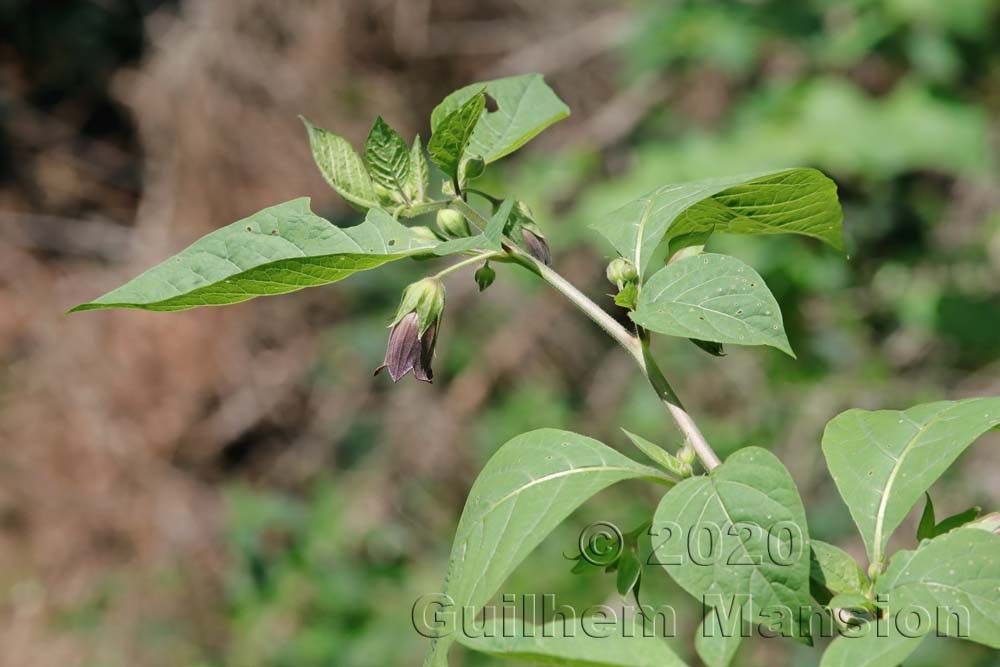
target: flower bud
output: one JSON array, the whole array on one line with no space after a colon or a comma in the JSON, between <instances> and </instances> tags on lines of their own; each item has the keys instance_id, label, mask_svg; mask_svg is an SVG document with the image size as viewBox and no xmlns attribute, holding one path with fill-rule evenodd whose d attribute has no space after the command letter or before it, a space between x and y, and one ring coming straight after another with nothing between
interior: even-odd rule
<instances>
[{"instance_id":1,"label":"flower bud","mask_svg":"<svg viewBox=\"0 0 1000 667\"><path fill-rule=\"evenodd\" d=\"M437 335L443 314L445 299L444 285L437 278L426 278L408 286L405 290L395 319L391 325L392 330L383 364L376 369L375 375L386 368L395 383L412 370L417 380L431 382L433 375L431 367Z\"/></svg>"},{"instance_id":2,"label":"flower bud","mask_svg":"<svg viewBox=\"0 0 1000 667\"><path fill-rule=\"evenodd\" d=\"M471 231L468 222L460 212L450 209L442 209L437 212L436 217L437 227L446 238L461 238L471 236Z\"/></svg>"},{"instance_id":3,"label":"flower bud","mask_svg":"<svg viewBox=\"0 0 1000 667\"><path fill-rule=\"evenodd\" d=\"M693 448L687 441L679 451L677 457L681 463L689 465L693 464L696 458L696 454Z\"/></svg>"},{"instance_id":4,"label":"flower bud","mask_svg":"<svg viewBox=\"0 0 1000 667\"><path fill-rule=\"evenodd\" d=\"M496 273L487 260L487 262L477 269L474 275L474 278L481 292L488 288L494 281L496 276Z\"/></svg>"},{"instance_id":5,"label":"flower bud","mask_svg":"<svg viewBox=\"0 0 1000 667\"><path fill-rule=\"evenodd\" d=\"M632 263L623 258L619 257L611 261L608 265L606 271L607 279L620 290L624 289L626 284L637 281L638 275L636 268Z\"/></svg>"},{"instance_id":6,"label":"flower bud","mask_svg":"<svg viewBox=\"0 0 1000 667\"><path fill-rule=\"evenodd\" d=\"M521 231L524 246L528 253L537 260L548 266L551 265L551 251L547 240L539 234L524 226Z\"/></svg>"},{"instance_id":7,"label":"flower bud","mask_svg":"<svg viewBox=\"0 0 1000 667\"><path fill-rule=\"evenodd\" d=\"M417 239L430 245L435 245L441 241L440 237L428 226L418 225L409 228L410 230Z\"/></svg>"},{"instance_id":8,"label":"flower bud","mask_svg":"<svg viewBox=\"0 0 1000 667\"><path fill-rule=\"evenodd\" d=\"M485 170L485 162L483 158L479 156L474 156L465 161L463 172L464 180L471 180L477 178L482 175Z\"/></svg>"}]
</instances>

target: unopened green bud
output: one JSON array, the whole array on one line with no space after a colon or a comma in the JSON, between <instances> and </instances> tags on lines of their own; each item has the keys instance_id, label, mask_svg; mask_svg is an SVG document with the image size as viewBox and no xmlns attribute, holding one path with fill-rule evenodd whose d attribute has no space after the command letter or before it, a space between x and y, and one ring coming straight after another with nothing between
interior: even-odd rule
<instances>
[{"instance_id":1,"label":"unopened green bud","mask_svg":"<svg viewBox=\"0 0 1000 667\"><path fill-rule=\"evenodd\" d=\"M635 266L626 259L620 257L611 261L608 265L606 271L607 279L621 290L625 287L626 284L635 282L638 278L638 274Z\"/></svg>"},{"instance_id":2,"label":"unopened green bud","mask_svg":"<svg viewBox=\"0 0 1000 667\"><path fill-rule=\"evenodd\" d=\"M396 325L406 316L411 313L416 313L418 317L418 335L422 337L424 333L432 324L436 324L442 319L445 303L445 289L443 284L438 278L428 277L409 285L405 289L392 326Z\"/></svg>"},{"instance_id":3,"label":"unopened green bud","mask_svg":"<svg viewBox=\"0 0 1000 667\"><path fill-rule=\"evenodd\" d=\"M430 228L426 226L419 225L408 228L416 239L429 245L434 245L440 242L439 236Z\"/></svg>"},{"instance_id":4,"label":"unopened green bud","mask_svg":"<svg viewBox=\"0 0 1000 667\"><path fill-rule=\"evenodd\" d=\"M471 236L471 231L468 222L460 212L450 209L442 209L437 212L436 221L438 229L448 238L461 238Z\"/></svg>"},{"instance_id":5,"label":"unopened green bud","mask_svg":"<svg viewBox=\"0 0 1000 667\"><path fill-rule=\"evenodd\" d=\"M494 281L496 276L495 270L490 266L489 262L487 262L477 269L474 275L474 278L481 292L488 288Z\"/></svg>"},{"instance_id":6,"label":"unopened green bud","mask_svg":"<svg viewBox=\"0 0 1000 667\"><path fill-rule=\"evenodd\" d=\"M685 443L678 453L677 458L684 464L690 465L693 464L696 458L696 453L689 443Z\"/></svg>"},{"instance_id":7,"label":"unopened green bud","mask_svg":"<svg viewBox=\"0 0 1000 667\"><path fill-rule=\"evenodd\" d=\"M474 156L465 161L463 174L465 180L471 180L477 178L482 175L485 170L485 162L483 158L479 156Z\"/></svg>"}]
</instances>

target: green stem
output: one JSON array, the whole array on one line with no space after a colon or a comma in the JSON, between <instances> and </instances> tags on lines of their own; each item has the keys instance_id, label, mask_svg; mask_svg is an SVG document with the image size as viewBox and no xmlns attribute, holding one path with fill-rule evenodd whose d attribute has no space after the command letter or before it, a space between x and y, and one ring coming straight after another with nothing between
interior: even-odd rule
<instances>
[{"instance_id":1,"label":"green stem","mask_svg":"<svg viewBox=\"0 0 1000 667\"><path fill-rule=\"evenodd\" d=\"M523 265L533 271L576 306L628 352L633 358L668 411L708 471L722 463L690 415L683 407L679 399L650 353L647 336L642 338L632 334L614 318L553 269L511 245L506 243L507 251ZM475 227L484 228L489 221L476 210L461 199L455 199L450 206L463 214Z\"/></svg>"},{"instance_id":2,"label":"green stem","mask_svg":"<svg viewBox=\"0 0 1000 667\"><path fill-rule=\"evenodd\" d=\"M443 269L434 275L433 277L439 279L446 275L462 268L468 265L482 261L485 261L497 257L500 253L486 252L488 253L480 253L467 258L453 264Z\"/></svg>"},{"instance_id":3,"label":"green stem","mask_svg":"<svg viewBox=\"0 0 1000 667\"><path fill-rule=\"evenodd\" d=\"M435 200L412 205L413 206L403 207L400 214L404 217L409 218L446 208L450 205L450 200Z\"/></svg>"}]
</instances>

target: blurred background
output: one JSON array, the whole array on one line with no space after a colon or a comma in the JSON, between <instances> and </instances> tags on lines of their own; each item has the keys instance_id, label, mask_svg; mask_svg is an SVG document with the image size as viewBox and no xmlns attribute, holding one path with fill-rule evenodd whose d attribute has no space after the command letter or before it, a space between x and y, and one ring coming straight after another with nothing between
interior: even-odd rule
<instances>
[{"instance_id":1,"label":"blurred background","mask_svg":"<svg viewBox=\"0 0 1000 667\"><path fill-rule=\"evenodd\" d=\"M746 0L742 2L513 0L0 0L0 664L21 667L278 667L419 665L426 643L409 624L415 598L440 590L454 529L470 484L492 451L518 432L545 426L578 430L631 454L619 425L674 447L680 438L627 359L594 326L526 275L500 266L496 284L480 296L469 273L448 276L449 303L432 386L373 377L401 287L427 272L428 264L404 262L331 286L224 308L168 314L106 311L65 317L66 308L102 293L220 226L277 202L308 194L316 211L341 224L357 219L315 172L298 113L360 144L377 113L404 133L428 135L428 112L450 90L475 80L538 70L570 105L574 114L491 171L482 188L530 202L555 247L556 267L613 310L603 272L610 250L587 224L662 183L783 166L816 166L838 181L845 211L848 259L803 237L717 238L711 247L738 255L761 272L779 299L798 361L767 348L731 349L714 359L683 340L663 340L657 350L667 374L721 455L751 443L771 448L786 462L803 492L812 534L862 556L861 544L822 462L819 441L824 423L846 407L903 408L926 400L1000 394L1000 4L995 0ZM611 489L583 507L503 589L509 592L555 592L559 601L584 607L616 599L612 577L572 577L568 560L581 525L603 519L629 528L650 517L657 490L639 483ZM972 448L932 491L941 517L975 504L1000 510L1000 439L994 433ZM927 640L911 665L1000 665L996 652L957 640ZM672 645L690 657L698 614L694 605L657 571L646 578L651 603L677 605L680 637ZM819 655L778 640L744 644L737 664L815 665ZM894 539L897 547L913 546L913 516ZM501 664L455 650L455 665Z\"/></svg>"}]
</instances>

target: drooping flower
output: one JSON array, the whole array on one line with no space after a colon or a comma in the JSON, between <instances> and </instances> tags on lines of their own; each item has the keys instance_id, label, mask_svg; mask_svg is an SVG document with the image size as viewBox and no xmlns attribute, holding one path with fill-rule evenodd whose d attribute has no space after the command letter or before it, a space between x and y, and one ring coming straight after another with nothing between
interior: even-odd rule
<instances>
[{"instance_id":1,"label":"drooping flower","mask_svg":"<svg viewBox=\"0 0 1000 667\"><path fill-rule=\"evenodd\" d=\"M443 284L437 278L426 278L408 286L404 292L396 317L390 326L392 330L383 363L375 371L376 375L385 368L395 383L412 370L416 380L431 382L433 377L432 364L437 335L443 314L445 298Z\"/></svg>"}]
</instances>

